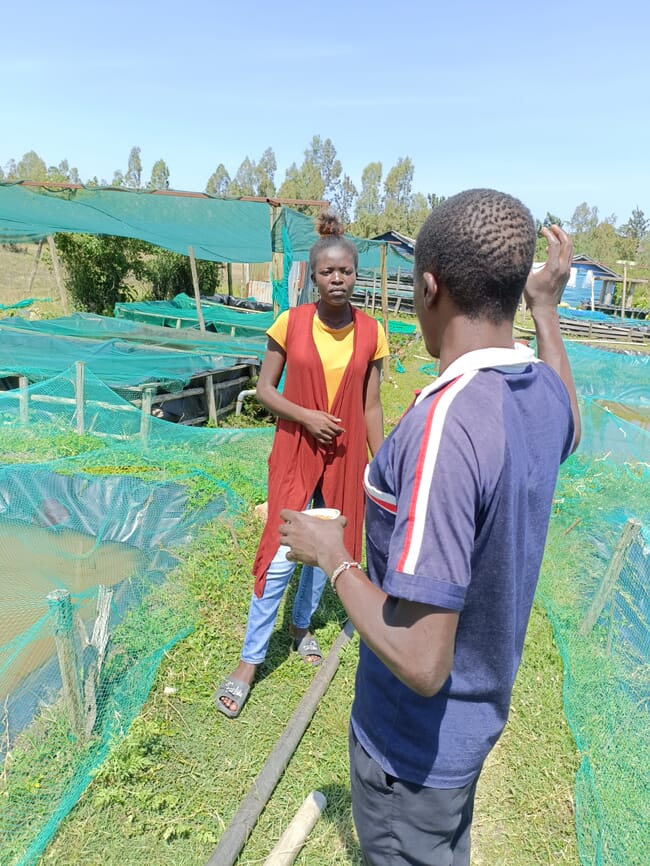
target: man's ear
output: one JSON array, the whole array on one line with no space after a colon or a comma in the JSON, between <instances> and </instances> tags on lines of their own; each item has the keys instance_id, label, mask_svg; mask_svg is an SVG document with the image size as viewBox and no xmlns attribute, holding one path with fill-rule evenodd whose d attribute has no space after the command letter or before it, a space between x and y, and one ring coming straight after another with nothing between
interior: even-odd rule
<instances>
[{"instance_id":1,"label":"man's ear","mask_svg":"<svg viewBox=\"0 0 650 866\"><path fill-rule=\"evenodd\" d=\"M423 288L423 300L424 304L428 309L432 308L435 304L439 294L439 285L433 273L425 271L422 275L424 287Z\"/></svg>"}]
</instances>

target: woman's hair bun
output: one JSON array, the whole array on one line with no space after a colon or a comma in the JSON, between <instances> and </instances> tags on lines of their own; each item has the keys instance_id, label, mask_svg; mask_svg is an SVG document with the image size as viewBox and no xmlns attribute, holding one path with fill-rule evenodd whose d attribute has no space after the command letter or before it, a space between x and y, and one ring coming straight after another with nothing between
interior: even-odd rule
<instances>
[{"instance_id":1,"label":"woman's hair bun","mask_svg":"<svg viewBox=\"0 0 650 866\"><path fill-rule=\"evenodd\" d=\"M316 229L320 237L335 236L340 236L344 234L344 228L337 214L332 209L327 209L320 212L316 219Z\"/></svg>"}]
</instances>

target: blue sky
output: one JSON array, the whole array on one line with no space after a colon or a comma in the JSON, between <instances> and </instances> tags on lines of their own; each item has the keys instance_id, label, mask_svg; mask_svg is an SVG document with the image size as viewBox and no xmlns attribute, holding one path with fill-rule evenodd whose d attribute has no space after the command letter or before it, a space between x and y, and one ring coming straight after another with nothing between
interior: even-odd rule
<instances>
[{"instance_id":1,"label":"blue sky","mask_svg":"<svg viewBox=\"0 0 650 866\"><path fill-rule=\"evenodd\" d=\"M275 150L278 187L292 162L300 163L313 135L331 139L344 170L359 188L363 168L370 162L381 161L385 173L402 157L409 156L415 165L413 192L447 195L475 186L495 187L519 196L540 219L549 211L567 220L582 201L598 208L601 219L614 214L620 226L637 205L650 217L649 8L645 0L564 0L534 4L524 0L480 0L325 3L200 0L114 0L110 3L33 0L27 8L12 2L3 10L0 70L4 86L0 110L0 166L34 149L49 166L67 158L85 180L93 176L110 181L116 168L125 172L131 147L140 146L144 180L156 159L165 159L174 189L201 190L220 162L234 175L245 156L256 162L268 146Z\"/></svg>"}]
</instances>

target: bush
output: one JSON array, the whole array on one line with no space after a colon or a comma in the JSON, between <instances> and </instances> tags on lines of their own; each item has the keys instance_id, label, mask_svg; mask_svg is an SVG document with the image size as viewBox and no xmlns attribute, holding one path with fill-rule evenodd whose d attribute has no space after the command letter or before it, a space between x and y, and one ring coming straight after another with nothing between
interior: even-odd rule
<instances>
[{"instance_id":1,"label":"bush","mask_svg":"<svg viewBox=\"0 0 650 866\"><path fill-rule=\"evenodd\" d=\"M56 234L56 245L66 271L65 284L77 308L99 314L112 315L116 303L132 300L132 289L127 283L127 278L142 279L145 273L143 258L143 252L148 245L133 239L110 236L95 236L79 234Z\"/></svg>"},{"instance_id":2,"label":"bush","mask_svg":"<svg viewBox=\"0 0 650 866\"><path fill-rule=\"evenodd\" d=\"M148 260L146 264L146 274L152 285L151 295L154 300L164 300L173 298L180 293L193 294L193 288L190 261L188 257L167 250L159 249ZM220 283L222 264L206 261L197 261L197 272L200 289L202 294L207 295L214 294Z\"/></svg>"}]
</instances>

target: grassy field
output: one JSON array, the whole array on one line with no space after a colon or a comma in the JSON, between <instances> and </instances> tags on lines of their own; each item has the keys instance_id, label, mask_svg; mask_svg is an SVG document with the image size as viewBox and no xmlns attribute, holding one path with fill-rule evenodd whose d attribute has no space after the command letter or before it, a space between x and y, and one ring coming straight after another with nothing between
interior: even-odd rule
<instances>
[{"instance_id":1,"label":"grassy field","mask_svg":"<svg viewBox=\"0 0 650 866\"><path fill-rule=\"evenodd\" d=\"M249 510L233 523L214 522L203 529L174 578L188 586L200 605L200 616L191 635L167 654L145 707L123 743L114 750L47 850L41 863L59 866L122 866L193 866L206 862L315 674L291 652L288 627L291 593L281 611L268 657L243 715L234 722L214 710L212 695L216 684L236 663L244 631L251 586L250 567L261 529L249 502ZM475 819L473 866L578 866L573 814L573 784L578 761L575 747L562 710L562 667L545 615L535 606L506 731L488 761L479 784ZM351 817L347 767L346 725L353 692L358 638L354 637L341 653L340 666L300 744L239 857L238 866L261 864L311 789L323 791L328 806L296 861L297 866L356 866L361 862ZM391 338L393 357L381 390L387 430L396 423L416 390L430 381L433 369L420 338ZM30 297L53 297L27 308L39 318L62 314L46 251L29 296L26 290L33 265L33 249L18 253L0 247L0 303L7 305ZM313 626L325 650L331 648L346 618L335 594L327 590ZM244 416L241 423L258 423Z\"/></svg>"}]
</instances>

